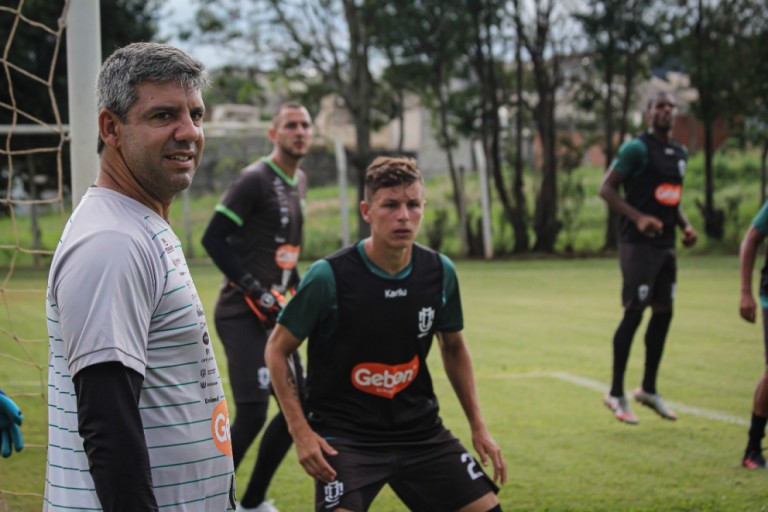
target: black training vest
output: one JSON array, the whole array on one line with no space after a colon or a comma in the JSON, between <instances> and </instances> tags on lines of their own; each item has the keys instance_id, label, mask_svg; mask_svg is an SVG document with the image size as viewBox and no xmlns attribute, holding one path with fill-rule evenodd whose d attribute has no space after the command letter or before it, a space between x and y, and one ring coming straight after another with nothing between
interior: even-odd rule
<instances>
[{"instance_id":1,"label":"black training vest","mask_svg":"<svg viewBox=\"0 0 768 512\"><path fill-rule=\"evenodd\" d=\"M343 437L363 442L392 443L415 441L432 436L442 428L438 407L426 361L442 308L443 286L443 267L438 253L416 244L413 248L411 273L403 279L387 279L371 272L356 246L344 249L327 258L335 278L339 319L331 334L310 336L308 347L311 367L308 379L307 415L312 426L320 435Z\"/></svg>"},{"instance_id":2,"label":"black training vest","mask_svg":"<svg viewBox=\"0 0 768 512\"><path fill-rule=\"evenodd\" d=\"M674 247L679 203L681 198L683 181L687 159L685 151L681 145L671 140L666 144L647 132L637 136L647 147L647 166L639 173L629 175L624 182L625 200L644 214L652 215L660 219L664 225L662 236L650 238L640 233L636 225L623 216L620 233L622 242L649 244L661 247Z\"/></svg>"}]
</instances>

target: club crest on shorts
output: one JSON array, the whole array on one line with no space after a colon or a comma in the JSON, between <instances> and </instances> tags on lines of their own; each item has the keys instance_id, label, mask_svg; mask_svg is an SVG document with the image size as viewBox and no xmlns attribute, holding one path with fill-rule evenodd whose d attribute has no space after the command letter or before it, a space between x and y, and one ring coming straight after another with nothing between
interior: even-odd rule
<instances>
[{"instance_id":1,"label":"club crest on shorts","mask_svg":"<svg viewBox=\"0 0 768 512\"><path fill-rule=\"evenodd\" d=\"M344 484L337 480L329 483L324 486L324 495L325 507L328 509L334 508L339 505L344 492Z\"/></svg>"},{"instance_id":2,"label":"club crest on shorts","mask_svg":"<svg viewBox=\"0 0 768 512\"><path fill-rule=\"evenodd\" d=\"M264 367L260 367L258 371L258 375L259 387L262 389L267 389L270 384L270 377L268 368Z\"/></svg>"},{"instance_id":3,"label":"club crest on shorts","mask_svg":"<svg viewBox=\"0 0 768 512\"><path fill-rule=\"evenodd\" d=\"M645 284L641 284L638 288L637 292L638 298L641 302L646 300L648 296L649 292L649 285Z\"/></svg>"},{"instance_id":4,"label":"club crest on shorts","mask_svg":"<svg viewBox=\"0 0 768 512\"><path fill-rule=\"evenodd\" d=\"M435 310L431 307L424 307L419 311L418 315L419 325L418 324L419 332L418 337L420 338L428 335L433 323L435 315Z\"/></svg>"}]
</instances>

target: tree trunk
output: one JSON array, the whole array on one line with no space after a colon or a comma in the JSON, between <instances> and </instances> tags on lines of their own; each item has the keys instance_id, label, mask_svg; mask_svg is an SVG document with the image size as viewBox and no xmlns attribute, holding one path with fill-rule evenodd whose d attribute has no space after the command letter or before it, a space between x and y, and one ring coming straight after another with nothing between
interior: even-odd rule
<instances>
[{"instance_id":1,"label":"tree trunk","mask_svg":"<svg viewBox=\"0 0 768 512\"><path fill-rule=\"evenodd\" d=\"M605 64L604 83L607 87L607 91L604 110L604 155L606 164L605 167L607 173L610 168L614 156L614 128L613 124L614 118L613 106L614 86L614 59L616 55L615 46L615 38L613 30L608 30L609 42L608 47L604 56L606 61ZM606 227L603 250L616 250L618 243L618 231L619 215L610 208L606 208Z\"/></svg>"},{"instance_id":2,"label":"tree trunk","mask_svg":"<svg viewBox=\"0 0 768 512\"><path fill-rule=\"evenodd\" d=\"M768 137L763 141L763 145L761 157L761 179L760 202L761 206L765 201L766 197L766 191L767 171L766 161L768 158Z\"/></svg>"},{"instance_id":3,"label":"tree trunk","mask_svg":"<svg viewBox=\"0 0 768 512\"><path fill-rule=\"evenodd\" d=\"M459 221L459 225L460 247L462 255L468 255L470 252L468 241L470 228L467 222L466 207L464 196L463 180L457 174L451 148L452 143L448 125L447 107L441 91L438 91L439 113L441 136L441 144L445 152L448 164L453 190L453 197Z\"/></svg>"},{"instance_id":4,"label":"tree trunk","mask_svg":"<svg viewBox=\"0 0 768 512\"><path fill-rule=\"evenodd\" d=\"M537 252L554 252L556 240L562 225L557 218L558 195L557 190L556 130L554 118L554 89L541 94L537 108L539 113L537 122L543 151L542 176L541 188L536 203L536 209L534 217L534 229L536 236L536 240L533 250Z\"/></svg>"},{"instance_id":5,"label":"tree trunk","mask_svg":"<svg viewBox=\"0 0 768 512\"><path fill-rule=\"evenodd\" d=\"M714 151L713 144L712 121L704 121L705 149L705 198L704 209L702 213L705 221L705 233L710 237L716 240L722 240L724 235L724 230L725 216L723 210L715 208L714 201L714 186L713 155Z\"/></svg>"},{"instance_id":6,"label":"tree trunk","mask_svg":"<svg viewBox=\"0 0 768 512\"><path fill-rule=\"evenodd\" d=\"M516 44L515 56L516 64L516 89L517 107L515 132L516 130L514 173L512 194L514 199L514 205L512 213L512 222L515 238L513 252L518 253L528 252L530 248L530 242L528 234L528 218L527 203L524 191L524 170L522 149L523 141L523 124L524 120L523 111L523 67L521 55L521 44L518 40Z\"/></svg>"}]
</instances>

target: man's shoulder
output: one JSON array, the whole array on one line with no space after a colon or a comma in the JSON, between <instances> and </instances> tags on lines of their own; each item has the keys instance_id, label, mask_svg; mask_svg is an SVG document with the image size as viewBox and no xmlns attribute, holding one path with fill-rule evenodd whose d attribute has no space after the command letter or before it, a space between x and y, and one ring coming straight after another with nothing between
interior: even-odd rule
<instances>
[{"instance_id":1,"label":"man's shoulder","mask_svg":"<svg viewBox=\"0 0 768 512\"><path fill-rule=\"evenodd\" d=\"M268 165L260 158L241 169L240 174L241 176L260 175L266 173L269 169Z\"/></svg>"},{"instance_id":2,"label":"man's shoulder","mask_svg":"<svg viewBox=\"0 0 768 512\"><path fill-rule=\"evenodd\" d=\"M648 152L648 139L649 135L646 131L636 136L623 144L620 149L620 152L625 152L637 154L642 155L646 155Z\"/></svg>"}]
</instances>

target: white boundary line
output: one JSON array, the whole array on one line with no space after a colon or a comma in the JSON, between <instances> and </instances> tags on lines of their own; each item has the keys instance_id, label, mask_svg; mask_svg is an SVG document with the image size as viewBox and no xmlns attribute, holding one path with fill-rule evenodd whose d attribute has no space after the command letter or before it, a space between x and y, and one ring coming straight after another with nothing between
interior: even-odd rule
<instances>
[{"instance_id":1,"label":"white boundary line","mask_svg":"<svg viewBox=\"0 0 768 512\"><path fill-rule=\"evenodd\" d=\"M606 393L608 389L607 385L601 382L585 377L576 375L565 372L529 372L531 373L501 375L489 377L493 379L539 378L552 378L597 391L601 393ZM667 401L667 404L674 409L683 413L702 417L710 420L723 422L743 426L749 426L749 421L745 419L719 412L690 406L677 402L673 402Z\"/></svg>"}]
</instances>

